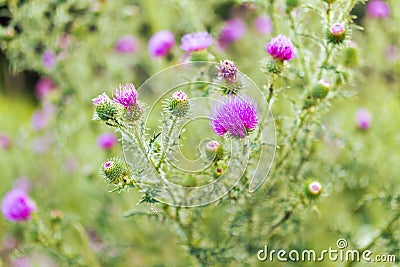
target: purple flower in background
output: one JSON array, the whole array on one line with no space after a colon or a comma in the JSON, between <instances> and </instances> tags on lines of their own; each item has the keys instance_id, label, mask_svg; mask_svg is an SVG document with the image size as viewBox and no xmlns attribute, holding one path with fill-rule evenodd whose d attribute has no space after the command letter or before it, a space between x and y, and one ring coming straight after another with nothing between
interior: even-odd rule
<instances>
[{"instance_id":1,"label":"purple flower in background","mask_svg":"<svg viewBox=\"0 0 400 267\"><path fill-rule=\"evenodd\" d=\"M21 190L17 189L12 189L3 197L1 205L1 210L4 217L9 220L14 222L23 221L29 220L31 217L31 213L36 210L36 206L34 202L30 199L27 193Z\"/></svg>"},{"instance_id":2,"label":"purple flower in background","mask_svg":"<svg viewBox=\"0 0 400 267\"><path fill-rule=\"evenodd\" d=\"M173 34L169 31L164 30L156 33L151 37L148 43L148 50L149 54L153 57L163 57L167 56L172 48L175 44L175 39Z\"/></svg>"},{"instance_id":3,"label":"purple flower in background","mask_svg":"<svg viewBox=\"0 0 400 267\"><path fill-rule=\"evenodd\" d=\"M113 96L113 101L120 104L126 108L131 109L132 107L136 107L137 103L138 92L136 91L135 86L131 83L127 83L124 85L120 85Z\"/></svg>"},{"instance_id":4,"label":"purple flower in background","mask_svg":"<svg viewBox=\"0 0 400 267\"><path fill-rule=\"evenodd\" d=\"M390 8L388 4L388 3L385 2L380 0L375 0L367 3L366 8L366 12L370 17L377 18L386 18L390 16Z\"/></svg>"},{"instance_id":5,"label":"purple flower in background","mask_svg":"<svg viewBox=\"0 0 400 267\"><path fill-rule=\"evenodd\" d=\"M217 135L222 136L228 133L231 137L242 138L246 137L248 133L256 128L258 124L258 118L257 107L254 101L249 97L229 96L225 102L221 104L214 106L211 112L210 125L212 129Z\"/></svg>"},{"instance_id":6,"label":"purple flower in background","mask_svg":"<svg viewBox=\"0 0 400 267\"><path fill-rule=\"evenodd\" d=\"M278 36L272 39L271 40L266 46L266 50L274 59L282 61L284 60L288 60L288 61L294 58L295 58L295 49L293 44L290 39L290 38L287 37L282 35L278 35Z\"/></svg>"},{"instance_id":7,"label":"purple flower in background","mask_svg":"<svg viewBox=\"0 0 400 267\"><path fill-rule=\"evenodd\" d=\"M56 59L54 51L47 49L46 49L42 57L42 62L44 66L48 69L53 69L55 67L56 63Z\"/></svg>"},{"instance_id":8,"label":"purple flower in background","mask_svg":"<svg viewBox=\"0 0 400 267\"><path fill-rule=\"evenodd\" d=\"M115 45L115 51L119 53L129 53L136 52L138 49L139 44L136 38L130 35L127 35L120 37L117 41Z\"/></svg>"},{"instance_id":9,"label":"purple flower in background","mask_svg":"<svg viewBox=\"0 0 400 267\"><path fill-rule=\"evenodd\" d=\"M11 141L8 135L7 135L3 133L1 134L0 135L0 146L1 148L6 150L10 148L11 146Z\"/></svg>"},{"instance_id":10,"label":"purple flower in background","mask_svg":"<svg viewBox=\"0 0 400 267\"><path fill-rule=\"evenodd\" d=\"M189 33L184 35L181 40L181 45L180 47L182 50L191 52L196 51L203 50L210 46L213 42L212 36L207 32L197 32L193 33Z\"/></svg>"},{"instance_id":11,"label":"purple flower in background","mask_svg":"<svg viewBox=\"0 0 400 267\"><path fill-rule=\"evenodd\" d=\"M34 129L38 131L46 127L48 123L48 117L45 111L41 110L39 110L34 112L31 118L31 124L33 128Z\"/></svg>"},{"instance_id":12,"label":"purple flower in background","mask_svg":"<svg viewBox=\"0 0 400 267\"><path fill-rule=\"evenodd\" d=\"M272 21L270 17L266 15L262 16L260 16L255 19L254 21L254 25L258 33L263 34L269 34L272 32L273 28L273 26Z\"/></svg>"},{"instance_id":13,"label":"purple flower in background","mask_svg":"<svg viewBox=\"0 0 400 267\"><path fill-rule=\"evenodd\" d=\"M240 19L235 18L227 21L223 28L222 28L218 38L218 43L221 48L224 49L229 45L234 42L242 38L245 34L247 30L246 28L246 24Z\"/></svg>"},{"instance_id":14,"label":"purple flower in background","mask_svg":"<svg viewBox=\"0 0 400 267\"><path fill-rule=\"evenodd\" d=\"M115 145L116 145L118 140L115 134L111 133L103 133L97 137L97 143L100 148L105 149L105 150L110 149Z\"/></svg>"},{"instance_id":15,"label":"purple flower in background","mask_svg":"<svg viewBox=\"0 0 400 267\"><path fill-rule=\"evenodd\" d=\"M356 115L356 122L358 126L361 130L367 130L369 127L370 129L371 121L371 116L369 112L365 109L359 109Z\"/></svg>"},{"instance_id":16,"label":"purple flower in background","mask_svg":"<svg viewBox=\"0 0 400 267\"><path fill-rule=\"evenodd\" d=\"M56 267L59 265L52 258L44 254L41 254L37 252L35 252L31 254L23 257L16 258L11 261L11 267L34 267L38 266L43 267Z\"/></svg>"},{"instance_id":17,"label":"purple flower in background","mask_svg":"<svg viewBox=\"0 0 400 267\"><path fill-rule=\"evenodd\" d=\"M36 96L40 99L42 99L51 91L56 88L56 86L54 82L50 79L47 77L41 77L36 84L35 89Z\"/></svg>"}]
</instances>

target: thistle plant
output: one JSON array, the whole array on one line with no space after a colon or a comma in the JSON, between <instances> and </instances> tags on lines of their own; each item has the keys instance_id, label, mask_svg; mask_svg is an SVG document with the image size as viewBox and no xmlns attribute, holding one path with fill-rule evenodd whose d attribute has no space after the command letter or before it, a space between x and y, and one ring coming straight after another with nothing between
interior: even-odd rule
<instances>
[{"instance_id":1,"label":"thistle plant","mask_svg":"<svg viewBox=\"0 0 400 267\"><path fill-rule=\"evenodd\" d=\"M31 116L31 126L17 125L19 135L13 135L2 129L0 134L4 188L10 188L11 178L27 173L34 179L33 189L29 193L12 190L3 196L1 227L0 266L25 258L33 262L36 251L52 258L61 266L120 266L133 265L156 266L256 266L263 263L257 258L258 252L267 245L269 249L323 250L334 246L339 238L347 240L349 249L395 255L398 263L399 247L400 193L398 189L398 124L399 30L393 26L400 21L394 10L400 6L397 0L362 0L178 1L26 1L3 1L0 30L1 48L13 73L21 72L39 79L35 91L40 109ZM1 93L2 121L20 121L18 103L6 104ZM273 262L277 266L296 266L300 262ZM35 137L41 137L44 144L32 143ZM365 265L354 261L346 265Z\"/></svg>"}]
</instances>

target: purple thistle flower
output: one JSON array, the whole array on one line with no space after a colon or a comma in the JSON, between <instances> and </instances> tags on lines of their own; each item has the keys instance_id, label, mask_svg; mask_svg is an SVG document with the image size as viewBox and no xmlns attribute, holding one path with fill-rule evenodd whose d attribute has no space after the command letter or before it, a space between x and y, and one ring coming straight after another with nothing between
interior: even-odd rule
<instances>
[{"instance_id":1,"label":"purple thistle flower","mask_svg":"<svg viewBox=\"0 0 400 267\"><path fill-rule=\"evenodd\" d=\"M287 37L282 35L278 35L278 36L272 39L271 40L266 46L266 50L274 59L282 61L284 60L288 60L288 61L294 58L295 58L295 49L293 44L290 39L290 38Z\"/></svg>"},{"instance_id":2,"label":"purple thistle flower","mask_svg":"<svg viewBox=\"0 0 400 267\"><path fill-rule=\"evenodd\" d=\"M266 35L271 33L273 29L273 26L271 18L269 16L265 15L266 16L261 16L257 17L254 21L254 25L258 33Z\"/></svg>"},{"instance_id":3,"label":"purple thistle flower","mask_svg":"<svg viewBox=\"0 0 400 267\"><path fill-rule=\"evenodd\" d=\"M228 133L232 137L242 138L246 137L249 131L253 130L257 127L258 123L258 118L257 107L254 101L250 97L246 97L242 98L237 96L229 96L225 102L219 105L214 106L211 112L210 125L212 129L217 135L222 136Z\"/></svg>"},{"instance_id":4,"label":"purple thistle flower","mask_svg":"<svg viewBox=\"0 0 400 267\"><path fill-rule=\"evenodd\" d=\"M50 50L51 49L46 49L42 57L42 62L44 66L48 69L52 69L54 68L56 64L56 60L54 51Z\"/></svg>"},{"instance_id":5,"label":"purple thistle flower","mask_svg":"<svg viewBox=\"0 0 400 267\"><path fill-rule=\"evenodd\" d=\"M138 93L135 88L135 86L131 83L127 83L124 85L120 85L113 96L113 101L120 104L129 110L137 105L137 101Z\"/></svg>"},{"instance_id":6,"label":"purple thistle flower","mask_svg":"<svg viewBox=\"0 0 400 267\"><path fill-rule=\"evenodd\" d=\"M197 32L193 33L189 33L184 35L181 40L181 44L180 48L185 51L189 51L190 52L203 50L210 46L213 42L212 36L207 32Z\"/></svg>"},{"instance_id":7,"label":"purple thistle flower","mask_svg":"<svg viewBox=\"0 0 400 267\"><path fill-rule=\"evenodd\" d=\"M14 222L30 220L31 216L31 213L36 210L36 206L34 202L30 199L27 193L21 190L17 189L12 189L3 197L1 205L1 210L5 218L11 221L16 221Z\"/></svg>"},{"instance_id":8,"label":"purple thistle flower","mask_svg":"<svg viewBox=\"0 0 400 267\"><path fill-rule=\"evenodd\" d=\"M369 127L370 129L371 121L371 116L367 109L359 109L356 115L356 122L358 126L361 130L367 130Z\"/></svg>"},{"instance_id":9,"label":"purple thistle flower","mask_svg":"<svg viewBox=\"0 0 400 267\"><path fill-rule=\"evenodd\" d=\"M148 50L149 54L153 57L163 57L167 56L172 48L175 44L175 39L173 34L169 31L164 30L156 33L151 37L148 43Z\"/></svg>"},{"instance_id":10,"label":"purple thistle flower","mask_svg":"<svg viewBox=\"0 0 400 267\"><path fill-rule=\"evenodd\" d=\"M218 43L221 48L224 49L232 43L242 38L245 34L247 30L246 28L246 24L240 19L235 18L227 21L226 22L219 35L218 39Z\"/></svg>"},{"instance_id":11,"label":"purple thistle flower","mask_svg":"<svg viewBox=\"0 0 400 267\"><path fill-rule=\"evenodd\" d=\"M375 0L367 3L366 8L366 12L370 17L377 18L385 18L389 17L391 12L388 3L385 2L380 0Z\"/></svg>"},{"instance_id":12,"label":"purple thistle flower","mask_svg":"<svg viewBox=\"0 0 400 267\"><path fill-rule=\"evenodd\" d=\"M138 49L139 44L136 38L130 35L126 35L121 37L117 40L117 41L114 48L116 52L126 54L124 53L129 53L136 52Z\"/></svg>"},{"instance_id":13,"label":"purple thistle flower","mask_svg":"<svg viewBox=\"0 0 400 267\"><path fill-rule=\"evenodd\" d=\"M103 133L97 137L97 143L100 148L107 150L111 148L115 145L117 144L118 140L115 134L111 133Z\"/></svg>"}]
</instances>

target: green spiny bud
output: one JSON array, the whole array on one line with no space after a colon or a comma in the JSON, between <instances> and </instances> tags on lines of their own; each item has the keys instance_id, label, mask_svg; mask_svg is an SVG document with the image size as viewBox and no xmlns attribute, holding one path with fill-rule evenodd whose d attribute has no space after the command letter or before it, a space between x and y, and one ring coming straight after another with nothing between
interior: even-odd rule
<instances>
[{"instance_id":1,"label":"green spiny bud","mask_svg":"<svg viewBox=\"0 0 400 267\"><path fill-rule=\"evenodd\" d=\"M189 175L183 180L182 185L185 187L194 187L197 185L197 181L196 178L190 175Z\"/></svg>"},{"instance_id":2,"label":"green spiny bud","mask_svg":"<svg viewBox=\"0 0 400 267\"><path fill-rule=\"evenodd\" d=\"M204 50L195 51L191 52L190 56L190 60L193 62L197 62L208 61L209 59L209 55L206 49L202 49Z\"/></svg>"},{"instance_id":3,"label":"green spiny bud","mask_svg":"<svg viewBox=\"0 0 400 267\"><path fill-rule=\"evenodd\" d=\"M307 181L305 184L305 191L306 195L312 198L316 198L317 197L321 194L322 190L322 188L321 184L317 181Z\"/></svg>"},{"instance_id":4,"label":"green spiny bud","mask_svg":"<svg viewBox=\"0 0 400 267\"><path fill-rule=\"evenodd\" d=\"M103 93L92 100L95 110L95 114L97 120L97 118L104 121L115 120L118 113L118 108L114 102L104 93Z\"/></svg>"},{"instance_id":5,"label":"green spiny bud","mask_svg":"<svg viewBox=\"0 0 400 267\"><path fill-rule=\"evenodd\" d=\"M167 108L170 113L175 116L180 117L184 117L188 112L190 107L189 100L186 94L181 89L180 91L176 91L172 96L167 102Z\"/></svg>"},{"instance_id":6,"label":"green spiny bud","mask_svg":"<svg viewBox=\"0 0 400 267\"><path fill-rule=\"evenodd\" d=\"M311 90L311 96L316 99L322 99L326 97L329 91L330 85L326 80L321 80L321 81L313 86Z\"/></svg>"},{"instance_id":7,"label":"green spiny bud","mask_svg":"<svg viewBox=\"0 0 400 267\"><path fill-rule=\"evenodd\" d=\"M113 158L108 160L103 163L101 168L100 171L101 175L111 184L117 185L121 185L125 186L128 185L132 185L133 179L132 181L130 171L126 163L121 159L117 158Z\"/></svg>"},{"instance_id":8,"label":"green spiny bud","mask_svg":"<svg viewBox=\"0 0 400 267\"><path fill-rule=\"evenodd\" d=\"M330 43L337 44L342 44L346 37L346 29L344 24L342 23L333 23L327 32L327 38Z\"/></svg>"},{"instance_id":9,"label":"green spiny bud","mask_svg":"<svg viewBox=\"0 0 400 267\"><path fill-rule=\"evenodd\" d=\"M307 95L304 100L304 103L303 108L307 109L313 107L317 103L317 99L312 96L311 94L307 94Z\"/></svg>"},{"instance_id":10,"label":"green spiny bud","mask_svg":"<svg viewBox=\"0 0 400 267\"><path fill-rule=\"evenodd\" d=\"M354 41L351 41L346 49L344 49L344 60L343 62L344 66L351 68L357 67L358 63L358 50Z\"/></svg>"},{"instance_id":11,"label":"green spiny bud","mask_svg":"<svg viewBox=\"0 0 400 267\"><path fill-rule=\"evenodd\" d=\"M207 143L206 148L205 150L207 159L215 161L217 161L221 159L223 155L223 149L221 144L220 144L216 141L211 141Z\"/></svg>"}]
</instances>

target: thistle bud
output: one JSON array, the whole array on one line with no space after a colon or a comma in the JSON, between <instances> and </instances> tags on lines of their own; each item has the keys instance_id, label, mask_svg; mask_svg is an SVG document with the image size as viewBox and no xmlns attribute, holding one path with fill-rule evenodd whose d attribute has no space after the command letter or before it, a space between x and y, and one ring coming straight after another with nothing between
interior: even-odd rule
<instances>
[{"instance_id":1,"label":"thistle bud","mask_svg":"<svg viewBox=\"0 0 400 267\"><path fill-rule=\"evenodd\" d=\"M217 161L221 159L223 155L223 149L221 144L218 143L220 142L214 141L209 141L206 146L206 151L205 149L207 159L215 161Z\"/></svg>"},{"instance_id":2,"label":"thistle bud","mask_svg":"<svg viewBox=\"0 0 400 267\"><path fill-rule=\"evenodd\" d=\"M219 71L218 76L221 78L222 82L221 86L223 93L227 95L230 94L237 94L241 87L241 85L238 81L238 74L237 76L238 69L234 62L229 60L225 60L220 62L220 66L218 66Z\"/></svg>"},{"instance_id":3,"label":"thistle bud","mask_svg":"<svg viewBox=\"0 0 400 267\"><path fill-rule=\"evenodd\" d=\"M284 68L284 62L280 60L271 60L266 64L264 68L266 73L275 74L279 74L283 72Z\"/></svg>"},{"instance_id":4,"label":"thistle bud","mask_svg":"<svg viewBox=\"0 0 400 267\"><path fill-rule=\"evenodd\" d=\"M329 91L330 85L326 80L321 80L320 82L314 85L311 91L311 94L313 98L318 99L322 99L326 97Z\"/></svg>"},{"instance_id":5,"label":"thistle bud","mask_svg":"<svg viewBox=\"0 0 400 267\"><path fill-rule=\"evenodd\" d=\"M118 109L114 102L112 102L110 98L104 93L100 95L93 99L92 99L95 110L95 119L99 119L105 121L116 120L117 112L118 114Z\"/></svg>"},{"instance_id":6,"label":"thistle bud","mask_svg":"<svg viewBox=\"0 0 400 267\"><path fill-rule=\"evenodd\" d=\"M320 195L322 191L322 187L320 183L316 181L308 181L305 185L305 192L309 197L314 198L318 197Z\"/></svg>"},{"instance_id":7,"label":"thistle bud","mask_svg":"<svg viewBox=\"0 0 400 267\"><path fill-rule=\"evenodd\" d=\"M183 180L182 185L185 187L194 187L197 185L197 181L196 178L190 175L189 175Z\"/></svg>"},{"instance_id":8,"label":"thistle bud","mask_svg":"<svg viewBox=\"0 0 400 267\"><path fill-rule=\"evenodd\" d=\"M61 221L63 217L63 213L58 209L55 209L51 211L50 216L52 222L55 223L59 222Z\"/></svg>"},{"instance_id":9,"label":"thistle bud","mask_svg":"<svg viewBox=\"0 0 400 267\"><path fill-rule=\"evenodd\" d=\"M313 107L317 103L317 99L315 98L310 94L309 94L305 97L304 101L303 108L306 109Z\"/></svg>"},{"instance_id":10,"label":"thistle bud","mask_svg":"<svg viewBox=\"0 0 400 267\"><path fill-rule=\"evenodd\" d=\"M186 94L181 89L180 91L176 91L172 96L167 102L167 108L169 112L173 115L177 117L184 117L188 112L190 107L189 100Z\"/></svg>"},{"instance_id":11,"label":"thistle bud","mask_svg":"<svg viewBox=\"0 0 400 267\"><path fill-rule=\"evenodd\" d=\"M339 44L343 42L345 40L346 36L346 29L344 24L342 23L335 23L333 24L332 24L327 33L327 37L329 42L335 44Z\"/></svg>"},{"instance_id":12,"label":"thistle bud","mask_svg":"<svg viewBox=\"0 0 400 267\"><path fill-rule=\"evenodd\" d=\"M351 41L346 49L344 49L344 60L343 62L344 66L351 68L353 68L357 66L358 64L358 50L354 41Z\"/></svg>"},{"instance_id":13,"label":"thistle bud","mask_svg":"<svg viewBox=\"0 0 400 267\"><path fill-rule=\"evenodd\" d=\"M111 184L125 186L132 185L133 183L129 169L126 163L122 160L118 158L114 158L108 160L103 163L100 172L107 182Z\"/></svg>"}]
</instances>

